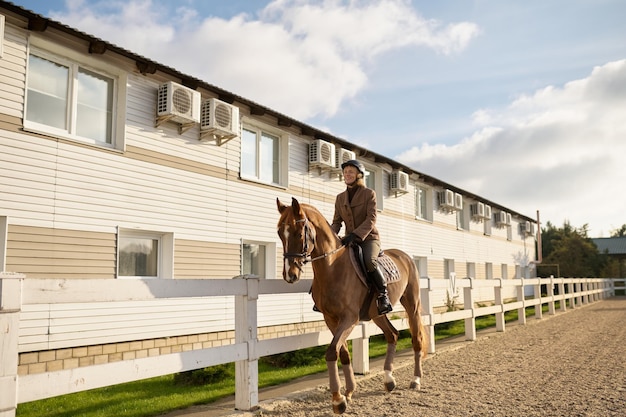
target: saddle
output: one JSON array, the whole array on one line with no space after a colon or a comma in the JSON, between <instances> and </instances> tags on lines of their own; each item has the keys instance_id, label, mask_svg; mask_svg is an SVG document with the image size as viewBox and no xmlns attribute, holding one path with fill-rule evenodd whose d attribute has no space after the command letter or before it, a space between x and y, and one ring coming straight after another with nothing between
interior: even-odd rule
<instances>
[{"instance_id":1,"label":"saddle","mask_svg":"<svg viewBox=\"0 0 626 417\"><path fill-rule=\"evenodd\" d=\"M351 261L361 283L368 288L368 292L360 308L360 321L369 321L370 319L368 312L369 311L369 307L375 295L375 292L372 287L367 278L367 273L365 263L361 246L353 243L352 248L349 252ZM378 256L377 261L383 274L384 279L388 283L394 282L400 280L399 270L393 260L381 250Z\"/></svg>"}]
</instances>

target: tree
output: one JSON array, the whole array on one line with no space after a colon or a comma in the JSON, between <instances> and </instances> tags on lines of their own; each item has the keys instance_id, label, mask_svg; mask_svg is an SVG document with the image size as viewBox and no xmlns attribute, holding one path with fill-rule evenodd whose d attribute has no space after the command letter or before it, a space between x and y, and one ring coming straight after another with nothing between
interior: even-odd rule
<instances>
[{"instance_id":1,"label":"tree","mask_svg":"<svg viewBox=\"0 0 626 417\"><path fill-rule=\"evenodd\" d=\"M603 275L610 263L607 255L599 253L598 249L588 236L588 225L586 224L580 228L576 228L566 221L561 228L557 228L548 221L545 228L542 228L542 251L543 263L549 265L559 265L560 273L562 277L582 278L585 277L599 277Z\"/></svg>"},{"instance_id":2,"label":"tree","mask_svg":"<svg viewBox=\"0 0 626 417\"><path fill-rule=\"evenodd\" d=\"M626 224L624 224L618 229L616 229L611 231L611 236L609 237L626 237Z\"/></svg>"}]
</instances>

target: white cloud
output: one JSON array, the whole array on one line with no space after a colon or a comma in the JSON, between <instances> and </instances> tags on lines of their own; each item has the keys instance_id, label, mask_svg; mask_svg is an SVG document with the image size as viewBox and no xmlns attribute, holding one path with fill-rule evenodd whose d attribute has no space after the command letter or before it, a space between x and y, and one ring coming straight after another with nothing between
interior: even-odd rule
<instances>
[{"instance_id":1,"label":"white cloud","mask_svg":"<svg viewBox=\"0 0 626 417\"><path fill-rule=\"evenodd\" d=\"M386 52L409 47L426 47L442 54L450 54L463 50L479 31L475 24L467 22L445 24L437 21L423 19L408 0L351 1L329 0L275 0L258 13L258 17L242 14L228 20L215 17L201 18L190 8L180 7L173 13L149 0L85 2L81 0L67 1L68 12L52 14L53 18L111 42L296 118L305 120L317 116L330 117L338 112L342 104L354 98L368 85L368 65L377 65L376 58Z\"/></svg>"},{"instance_id":2,"label":"white cloud","mask_svg":"<svg viewBox=\"0 0 626 417\"><path fill-rule=\"evenodd\" d=\"M503 110L481 109L475 113L476 133L455 145L422 145L408 150L396 158L403 163L472 192L531 216L539 209L544 222L548 220L559 227L567 220L577 227L589 224L592 236L608 235L610 231L626 223L623 209L626 205L624 157L626 153L626 124L624 120L626 105L626 59L596 67L587 78L570 82L561 87L550 86L520 97Z\"/></svg>"}]
</instances>

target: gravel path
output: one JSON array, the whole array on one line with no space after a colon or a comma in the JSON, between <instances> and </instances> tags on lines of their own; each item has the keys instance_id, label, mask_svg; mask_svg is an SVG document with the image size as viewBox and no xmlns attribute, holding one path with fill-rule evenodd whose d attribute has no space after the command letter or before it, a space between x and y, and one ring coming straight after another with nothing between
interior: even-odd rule
<instances>
[{"instance_id":1,"label":"gravel path","mask_svg":"<svg viewBox=\"0 0 626 417\"><path fill-rule=\"evenodd\" d=\"M372 368L373 373L359 380L357 390L344 415L369 417L414 416L440 417L459 416L603 416L626 416L626 297L615 297L551 316L545 315L542 320L529 319L526 326L509 325L504 333L491 333L481 336L474 342L463 343L460 348L439 352L426 358L421 392L408 389L412 369L411 361L396 363L395 375L399 387L392 393L384 393L381 370ZM279 399L263 402L259 411L246 415L305 417L332 416L329 391L326 384Z\"/></svg>"}]
</instances>

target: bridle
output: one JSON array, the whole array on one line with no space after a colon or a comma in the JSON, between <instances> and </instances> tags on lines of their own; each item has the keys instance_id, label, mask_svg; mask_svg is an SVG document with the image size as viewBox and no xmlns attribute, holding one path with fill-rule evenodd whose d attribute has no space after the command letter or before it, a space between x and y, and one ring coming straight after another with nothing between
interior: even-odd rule
<instances>
[{"instance_id":1,"label":"bridle","mask_svg":"<svg viewBox=\"0 0 626 417\"><path fill-rule=\"evenodd\" d=\"M301 219L295 220L295 223L304 223L304 239L302 252L298 253L290 252L283 253L283 258L291 260L300 259L302 260L301 265L305 265L309 262L312 262L330 256L334 254L344 247L344 244L334 250L312 258L311 254L314 248L315 238L309 223L308 219L305 217ZM309 252L309 240L314 244L312 246ZM300 270L301 269L300 264L296 264Z\"/></svg>"}]
</instances>

